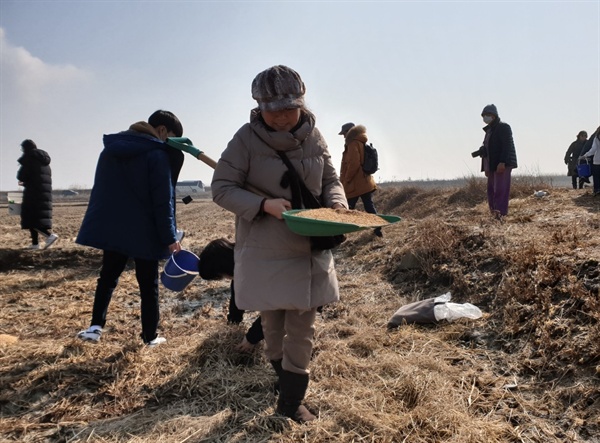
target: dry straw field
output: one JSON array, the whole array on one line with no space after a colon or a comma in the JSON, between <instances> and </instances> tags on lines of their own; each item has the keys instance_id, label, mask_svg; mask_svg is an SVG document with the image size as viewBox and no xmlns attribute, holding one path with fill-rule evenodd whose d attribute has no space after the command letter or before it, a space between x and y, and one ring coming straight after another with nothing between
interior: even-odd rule
<instances>
[{"instance_id":1,"label":"dry straw field","mask_svg":"<svg viewBox=\"0 0 600 443\"><path fill-rule=\"evenodd\" d=\"M125 272L110 307L107 328L99 345L77 341L75 333L88 326L100 258L99 252L73 243L85 209L85 203L57 201L54 220L60 239L49 251L25 251L29 235L19 229L19 217L9 216L6 206L0 207L1 240L0 259L0 441L9 442L193 443L198 442L393 442L401 443L600 442L600 201L587 190L554 189L532 179L515 180L509 215L502 224L487 216L484 184L476 178L456 189L385 186L375 196L380 213L402 216L403 221L385 228L382 240L368 231L351 234L335 253L342 300L326 307L318 318L307 403L320 419L302 426L274 414L273 373L259 346L252 355L240 354L234 348L257 313L249 313L240 327L226 324L229 281L208 282L195 279L182 294L161 290L161 330L169 342L156 348L145 348L140 341L139 304L134 273ZM427 326L405 326L388 331L386 326L393 313L405 303L450 292L455 302L472 302L485 312L481 319ZM233 238L233 216L205 198L178 207L179 224L187 233L183 246L198 253L207 242L221 236ZM549 195L536 199L533 191L544 188Z\"/></svg>"}]
</instances>

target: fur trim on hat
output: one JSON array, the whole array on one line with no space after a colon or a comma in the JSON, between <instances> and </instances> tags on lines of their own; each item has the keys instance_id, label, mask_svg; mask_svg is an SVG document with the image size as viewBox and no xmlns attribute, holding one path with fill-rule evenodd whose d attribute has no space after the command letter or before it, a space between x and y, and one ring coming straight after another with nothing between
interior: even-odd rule
<instances>
[{"instance_id":1,"label":"fur trim on hat","mask_svg":"<svg viewBox=\"0 0 600 443\"><path fill-rule=\"evenodd\" d=\"M365 143L368 139L366 132L366 127L363 125L357 125L350 129L346 135L346 142L349 142L355 139L359 140Z\"/></svg>"}]
</instances>

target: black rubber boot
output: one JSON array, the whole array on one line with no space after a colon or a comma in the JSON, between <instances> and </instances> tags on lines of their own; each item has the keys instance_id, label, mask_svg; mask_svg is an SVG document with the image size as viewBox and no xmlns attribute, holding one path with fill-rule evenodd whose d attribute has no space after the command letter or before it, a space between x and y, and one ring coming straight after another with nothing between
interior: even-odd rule
<instances>
[{"instance_id":1,"label":"black rubber boot","mask_svg":"<svg viewBox=\"0 0 600 443\"><path fill-rule=\"evenodd\" d=\"M277 404L277 412L297 422L301 423L317 419L306 407L301 404L306 392L308 386L309 378L309 374L299 374L288 371L282 369L280 375L280 393Z\"/></svg>"},{"instance_id":2,"label":"black rubber boot","mask_svg":"<svg viewBox=\"0 0 600 443\"><path fill-rule=\"evenodd\" d=\"M280 359L278 360L270 360L270 362L277 376L277 380L274 385L273 388L273 393L278 394L280 390L280 386L279 379L281 375L282 367L282 360Z\"/></svg>"}]
</instances>

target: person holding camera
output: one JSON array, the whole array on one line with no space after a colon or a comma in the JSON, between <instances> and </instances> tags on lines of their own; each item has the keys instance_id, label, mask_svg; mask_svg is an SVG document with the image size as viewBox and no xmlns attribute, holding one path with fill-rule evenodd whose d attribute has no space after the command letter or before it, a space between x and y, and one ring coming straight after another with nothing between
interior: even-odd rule
<instances>
[{"instance_id":1,"label":"person holding camera","mask_svg":"<svg viewBox=\"0 0 600 443\"><path fill-rule=\"evenodd\" d=\"M508 214L508 207L512 170L517 168L517 157L510 125L500 120L497 108L493 103L485 106L481 114L483 120L486 125L483 129L485 133L483 144L477 151L472 152L472 157L481 157L481 170L487 176L487 198L491 214L497 219L501 219Z\"/></svg>"}]
</instances>

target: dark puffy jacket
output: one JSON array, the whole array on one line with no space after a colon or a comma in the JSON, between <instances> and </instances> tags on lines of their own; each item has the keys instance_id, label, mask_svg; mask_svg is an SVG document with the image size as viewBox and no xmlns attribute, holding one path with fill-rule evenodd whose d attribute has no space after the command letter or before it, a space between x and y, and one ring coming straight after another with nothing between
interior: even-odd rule
<instances>
[{"instance_id":1,"label":"dark puffy jacket","mask_svg":"<svg viewBox=\"0 0 600 443\"><path fill-rule=\"evenodd\" d=\"M496 171L497 167L499 163L505 163L505 167L517 168L517 157L510 125L497 118L489 125L483 128L486 133L490 132L490 136L486 147L482 147L482 157L488 157L490 171ZM482 161L482 172L484 170Z\"/></svg>"},{"instance_id":2,"label":"dark puffy jacket","mask_svg":"<svg viewBox=\"0 0 600 443\"><path fill-rule=\"evenodd\" d=\"M578 176L577 167L579 163L579 158L586 143L586 141L577 140L571 143L565 155L564 159L565 163L568 167L568 171L567 175L576 177Z\"/></svg>"},{"instance_id":3,"label":"dark puffy jacket","mask_svg":"<svg viewBox=\"0 0 600 443\"><path fill-rule=\"evenodd\" d=\"M47 152L36 148L36 149L27 150L18 161L21 165L16 178L23 183L24 188L22 205L21 210L21 225L22 229L52 229L52 181L50 164L51 159Z\"/></svg>"},{"instance_id":4,"label":"dark puffy jacket","mask_svg":"<svg viewBox=\"0 0 600 443\"><path fill-rule=\"evenodd\" d=\"M130 130L121 133L104 136L104 150L100 154L89 204L76 241L80 244L104 250L117 251L130 257L153 260L169 257L168 246L176 241L175 201L175 186L183 161L183 154L154 137Z\"/></svg>"},{"instance_id":5,"label":"dark puffy jacket","mask_svg":"<svg viewBox=\"0 0 600 443\"><path fill-rule=\"evenodd\" d=\"M591 149L594 139L597 135L598 130L596 130L589 138L585 143L581 150L580 155L580 156L584 156L584 154L588 152Z\"/></svg>"}]
</instances>

